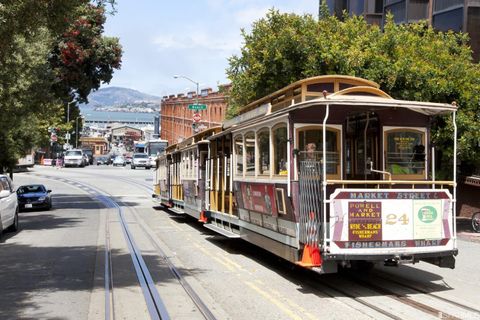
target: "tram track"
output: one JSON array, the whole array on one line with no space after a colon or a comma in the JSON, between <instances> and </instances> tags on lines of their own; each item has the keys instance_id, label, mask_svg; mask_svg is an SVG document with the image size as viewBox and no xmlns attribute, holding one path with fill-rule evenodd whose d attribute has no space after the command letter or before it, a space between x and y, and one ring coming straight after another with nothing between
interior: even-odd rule
<instances>
[{"instance_id":1,"label":"tram track","mask_svg":"<svg viewBox=\"0 0 480 320\"><path fill-rule=\"evenodd\" d=\"M405 288L411 291L411 294L419 293L425 295L434 299L451 305L461 309L472 314L472 316L479 317L480 319L480 310L456 301L440 296L422 288L418 285L412 284L411 281L407 284L405 281L401 281L393 278L386 273L378 270L376 270L375 275L370 277L370 282L374 279L371 277L385 281L387 281L398 286ZM391 293L395 294L394 292Z\"/></svg>"},{"instance_id":2,"label":"tram track","mask_svg":"<svg viewBox=\"0 0 480 320\"><path fill-rule=\"evenodd\" d=\"M33 174L37 176L62 182L73 186L78 187L87 192L107 208L116 210L121 226L123 234L127 244L139 283L142 289L149 313L151 319L171 319L166 307L155 286L155 283L141 252L135 242L132 234L128 227L123 208L121 207L126 207L132 211L132 215L151 243L155 248L161 259L168 267L171 273L181 286L190 298L204 318L208 320L216 320L215 316L189 283L185 280L178 268L174 265L158 243L152 230L145 226L145 222L141 222L134 207L129 207L126 202L114 200L115 196L98 188L77 180L40 174ZM105 320L111 320L116 319L114 294L113 293L115 286L114 282L110 230L110 224L108 219L106 219L105 230L105 250L104 255L105 265L104 269L105 309ZM146 191L151 191L150 186L132 179L119 178L115 177L114 179L137 185ZM111 176L99 175L105 178L113 178Z\"/></svg>"},{"instance_id":3,"label":"tram track","mask_svg":"<svg viewBox=\"0 0 480 320\"><path fill-rule=\"evenodd\" d=\"M202 300L192 287L184 278L178 268L173 264L159 244L150 228L147 228L145 223L139 223L140 227L148 237L161 257L167 265L172 274L177 280L181 285L197 307L204 317L208 320L215 320L216 318L205 303ZM144 189L148 192L151 192L152 187L141 182L137 181L133 179L123 178L114 178L128 183L132 183ZM140 219L135 211L133 209L133 213L137 221ZM110 178L112 176L100 175L106 178ZM119 203L123 203L121 200Z\"/></svg>"}]
</instances>

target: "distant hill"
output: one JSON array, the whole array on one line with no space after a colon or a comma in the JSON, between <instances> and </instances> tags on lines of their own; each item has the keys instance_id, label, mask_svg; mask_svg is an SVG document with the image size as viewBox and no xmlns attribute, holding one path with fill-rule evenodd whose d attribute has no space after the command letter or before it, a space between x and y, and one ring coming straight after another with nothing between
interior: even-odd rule
<instances>
[{"instance_id":1,"label":"distant hill","mask_svg":"<svg viewBox=\"0 0 480 320\"><path fill-rule=\"evenodd\" d=\"M88 97L89 103L87 104L82 104L80 108L110 107L108 106L120 106L141 104L143 102L147 102L160 103L161 98L156 96L146 94L133 89L118 87L107 87L91 93Z\"/></svg>"}]
</instances>

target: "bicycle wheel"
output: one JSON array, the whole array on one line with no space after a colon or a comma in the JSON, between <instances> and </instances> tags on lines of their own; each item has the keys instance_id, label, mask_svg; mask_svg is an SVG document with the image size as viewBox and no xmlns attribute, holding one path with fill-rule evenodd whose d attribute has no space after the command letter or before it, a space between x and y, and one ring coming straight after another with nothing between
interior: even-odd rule
<instances>
[{"instance_id":1,"label":"bicycle wheel","mask_svg":"<svg viewBox=\"0 0 480 320\"><path fill-rule=\"evenodd\" d=\"M472 215L472 227L475 232L480 233L480 212L477 212Z\"/></svg>"}]
</instances>

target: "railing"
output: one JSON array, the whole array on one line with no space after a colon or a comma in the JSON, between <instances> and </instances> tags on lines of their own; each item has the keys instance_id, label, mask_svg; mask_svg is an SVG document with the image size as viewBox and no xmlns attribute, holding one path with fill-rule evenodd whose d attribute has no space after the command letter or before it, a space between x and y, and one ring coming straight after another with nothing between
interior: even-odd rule
<instances>
[{"instance_id":1,"label":"railing","mask_svg":"<svg viewBox=\"0 0 480 320\"><path fill-rule=\"evenodd\" d=\"M392 186L397 185L410 185L414 190L416 185L420 185L425 186L423 185L440 186L440 187L447 186L452 186L450 187L456 186L456 181L438 181L416 180L327 180L327 185L342 185L343 188L346 185L368 185L377 186L378 189L382 185Z\"/></svg>"}]
</instances>

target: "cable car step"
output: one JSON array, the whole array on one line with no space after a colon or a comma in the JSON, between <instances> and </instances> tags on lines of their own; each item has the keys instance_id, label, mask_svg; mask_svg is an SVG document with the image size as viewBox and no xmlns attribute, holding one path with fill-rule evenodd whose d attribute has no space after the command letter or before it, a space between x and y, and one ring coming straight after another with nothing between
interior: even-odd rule
<instances>
[{"instance_id":1,"label":"cable car step","mask_svg":"<svg viewBox=\"0 0 480 320\"><path fill-rule=\"evenodd\" d=\"M229 231L225 229L219 227L215 225L208 223L203 225L205 226L204 227L221 234L226 237L231 238L240 238L240 235Z\"/></svg>"},{"instance_id":2,"label":"cable car step","mask_svg":"<svg viewBox=\"0 0 480 320\"><path fill-rule=\"evenodd\" d=\"M167 209L173 213L180 215L181 215L185 214L184 210L180 208L175 207L171 207Z\"/></svg>"}]
</instances>

